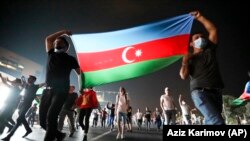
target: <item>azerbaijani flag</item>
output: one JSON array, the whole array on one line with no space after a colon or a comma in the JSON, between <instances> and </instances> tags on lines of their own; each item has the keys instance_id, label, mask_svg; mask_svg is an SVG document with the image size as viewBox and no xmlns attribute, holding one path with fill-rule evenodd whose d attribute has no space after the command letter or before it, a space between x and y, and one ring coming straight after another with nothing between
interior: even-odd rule
<instances>
[{"instance_id":1,"label":"azerbaijani flag","mask_svg":"<svg viewBox=\"0 0 250 141\"><path fill-rule=\"evenodd\" d=\"M233 106L237 106L235 107L239 106L243 106L246 105L249 100L250 102L250 81L248 81L245 87L243 94L238 98L234 100L233 101L231 104Z\"/></svg>"},{"instance_id":2,"label":"azerbaijani flag","mask_svg":"<svg viewBox=\"0 0 250 141\"><path fill-rule=\"evenodd\" d=\"M83 82L81 87L84 88L101 85L109 83L133 78L145 75L159 70L166 67L175 62L182 57L182 55L186 54L188 50L189 38L193 20L193 16L189 14L179 16L161 21L132 28L117 31L101 33L83 34L74 34L71 38L75 47L80 67L83 72L81 76Z\"/></svg>"}]
</instances>

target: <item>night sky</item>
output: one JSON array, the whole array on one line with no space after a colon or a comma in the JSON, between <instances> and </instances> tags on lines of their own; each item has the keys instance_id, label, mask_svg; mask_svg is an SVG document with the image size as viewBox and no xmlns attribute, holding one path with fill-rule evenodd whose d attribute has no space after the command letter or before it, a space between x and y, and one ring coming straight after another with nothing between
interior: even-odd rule
<instances>
[{"instance_id":1,"label":"night sky","mask_svg":"<svg viewBox=\"0 0 250 141\"><path fill-rule=\"evenodd\" d=\"M200 10L203 15L215 23L218 29L219 35L219 47L217 51L218 60L223 80L225 84L224 94L233 95L237 97L241 94L248 79L247 72L250 68L249 33L249 13L246 2L222 0L215 1L193 0L112 0L69 0L65 3L64 0L22 0L11 1L0 1L0 47L6 48L45 66L47 57L46 59L45 45L44 41L46 36L63 29L71 30L73 34L88 33L104 32L124 29L145 24L188 13L195 10ZM127 90L132 100L132 105L135 109L139 107L145 109L145 106L149 106L153 110L157 105L159 108L159 98L164 93L164 89L167 85L171 89L177 103L178 94L183 94L186 99L190 100L189 84L189 80L182 81L179 76L179 72L181 61L179 61L160 71L138 78L114 83L96 87L97 90L118 91L119 86L124 86ZM192 32L199 31L204 31L203 27L198 23L194 21ZM72 83L76 83L76 76L72 72ZM70 51L70 54L75 55L73 46ZM193 105L191 101L188 104Z\"/></svg>"}]
</instances>

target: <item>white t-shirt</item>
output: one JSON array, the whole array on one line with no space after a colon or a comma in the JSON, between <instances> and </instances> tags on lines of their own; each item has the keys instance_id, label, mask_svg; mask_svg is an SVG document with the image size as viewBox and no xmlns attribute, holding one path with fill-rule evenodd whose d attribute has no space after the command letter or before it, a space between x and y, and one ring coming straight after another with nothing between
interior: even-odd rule
<instances>
[{"instance_id":1,"label":"white t-shirt","mask_svg":"<svg viewBox=\"0 0 250 141\"><path fill-rule=\"evenodd\" d=\"M141 112L137 112L136 115L136 119L139 120L137 119L142 119L143 115Z\"/></svg>"},{"instance_id":2,"label":"white t-shirt","mask_svg":"<svg viewBox=\"0 0 250 141\"><path fill-rule=\"evenodd\" d=\"M125 95L122 95L120 94L116 96L116 103L118 103L117 108L117 112L120 112L127 113L128 103L129 105L128 101L130 101L129 97L128 96L127 94L127 102L126 101Z\"/></svg>"},{"instance_id":3,"label":"white t-shirt","mask_svg":"<svg viewBox=\"0 0 250 141\"><path fill-rule=\"evenodd\" d=\"M185 115L190 115L190 109L188 105L186 104L182 104L180 105L182 112L183 117Z\"/></svg>"},{"instance_id":4,"label":"white t-shirt","mask_svg":"<svg viewBox=\"0 0 250 141\"><path fill-rule=\"evenodd\" d=\"M163 110L175 110L175 107L173 97L165 94L161 96L160 101L161 103L163 100Z\"/></svg>"}]
</instances>

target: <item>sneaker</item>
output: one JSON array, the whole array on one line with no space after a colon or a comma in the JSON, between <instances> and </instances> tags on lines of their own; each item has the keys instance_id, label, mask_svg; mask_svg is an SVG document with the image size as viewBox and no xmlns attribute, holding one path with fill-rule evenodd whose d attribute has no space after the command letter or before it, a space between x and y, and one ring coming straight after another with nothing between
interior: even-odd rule
<instances>
[{"instance_id":1,"label":"sneaker","mask_svg":"<svg viewBox=\"0 0 250 141\"><path fill-rule=\"evenodd\" d=\"M121 135L121 139L124 139L124 135L122 133Z\"/></svg>"},{"instance_id":2,"label":"sneaker","mask_svg":"<svg viewBox=\"0 0 250 141\"><path fill-rule=\"evenodd\" d=\"M119 139L120 137L120 133L118 133L116 139Z\"/></svg>"},{"instance_id":3,"label":"sneaker","mask_svg":"<svg viewBox=\"0 0 250 141\"><path fill-rule=\"evenodd\" d=\"M87 141L87 135L84 135L83 141Z\"/></svg>"},{"instance_id":4,"label":"sneaker","mask_svg":"<svg viewBox=\"0 0 250 141\"><path fill-rule=\"evenodd\" d=\"M60 133L56 136L57 140L58 141L64 141L62 140L66 137L66 133Z\"/></svg>"},{"instance_id":5,"label":"sneaker","mask_svg":"<svg viewBox=\"0 0 250 141\"><path fill-rule=\"evenodd\" d=\"M32 130L28 130L25 134L26 135L21 136L24 138L32 132Z\"/></svg>"}]
</instances>

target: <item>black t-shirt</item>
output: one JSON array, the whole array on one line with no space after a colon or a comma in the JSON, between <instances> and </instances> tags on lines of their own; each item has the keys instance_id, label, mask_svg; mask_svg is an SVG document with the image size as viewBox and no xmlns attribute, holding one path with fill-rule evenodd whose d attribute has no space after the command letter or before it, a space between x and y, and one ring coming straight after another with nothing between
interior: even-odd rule
<instances>
[{"instance_id":1,"label":"black t-shirt","mask_svg":"<svg viewBox=\"0 0 250 141\"><path fill-rule=\"evenodd\" d=\"M75 93L68 94L67 98L63 106L63 109L69 110L73 110L70 108L72 108L74 104L76 99L77 99L78 96L77 93L73 92Z\"/></svg>"},{"instance_id":2,"label":"black t-shirt","mask_svg":"<svg viewBox=\"0 0 250 141\"><path fill-rule=\"evenodd\" d=\"M48 53L47 67L46 74L46 84L54 89L64 91L68 91L69 89L70 82L69 77L70 79L70 73L72 69L76 69L79 68L79 65L77 61L74 57L69 55L66 53L58 53L54 52L54 49L51 49Z\"/></svg>"},{"instance_id":3,"label":"black t-shirt","mask_svg":"<svg viewBox=\"0 0 250 141\"><path fill-rule=\"evenodd\" d=\"M149 110L150 111L146 111L145 114L145 118L148 120L150 120L151 116L151 111Z\"/></svg>"},{"instance_id":4,"label":"black t-shirt","mask_svg":"<svg viewBox=\"0 0 250 141\"><path fill-rule=\"evenodd\" d=\"M196 88L223 88L224 86L221 76L216 58L216 51L217 45L210 42L209 42L207 46L200 54L196 55L190 60L189 65L189 71L191 79L190 84L190 89L193 90Z\"/></svg>"},{"instance_id":5,"label":"black t-shirt","mask_svg":"<svg viewBox=\"0 0 250 141\"><path fill-rule=\"evenodd\" d=\"M127 111L127 117L131 117L132 115L132 107L129 107Z\"/></svg>"},{"instance_id":6,"label":"black t-shirt","mask_svg":"<svg viewBox=\"0 0 250 141\"><path fill-rule=\"evenodd\" d=\"M115 109L112 105L110 108L107 104L107 107L110 111L110 116L113 117L115 116Z\"/></svg>"},{"instance_id":7,"label":"black t-shirt","mask_svg":"<svg viewBox=\"0 0 250 141\"><path fill-rule=\"evenodd\" d=\"M36 96L36 93L39 87L39 85L33 85L35 84L31 85L26 84L24 92L24 95L22 100L23 104L28 105L32 104L32 103Z\"/></svg>"}]
</instances>

